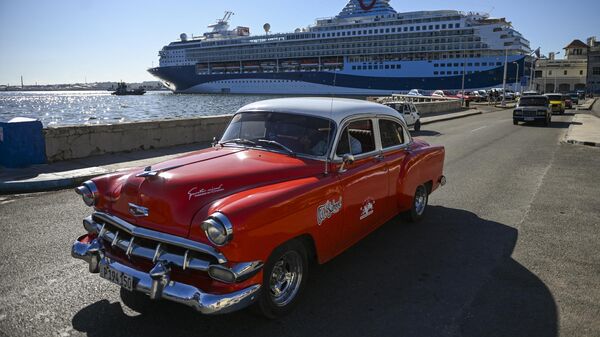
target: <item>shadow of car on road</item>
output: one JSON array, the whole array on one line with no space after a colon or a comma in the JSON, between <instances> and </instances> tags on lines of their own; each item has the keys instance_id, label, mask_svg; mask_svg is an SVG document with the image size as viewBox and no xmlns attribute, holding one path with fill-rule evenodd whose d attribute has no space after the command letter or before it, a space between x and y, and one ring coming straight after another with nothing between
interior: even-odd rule
<instances>
[{"instance_id":1,"label":"shadow of car on road","mask_svg":"<svg viewBox=\"0 0 600 337\"><path fill-rule=\"evenodd\" d=\"M395 218L350 249L324 266L314 266L304 297L292 313L280 320L270 321L254 315L247 310L223 316L203 316L186 307L171 303L145 301L143 313L133 317L124 312L122 304L101 300L81 309L72 319L73 328L90 336L180 336L187 335L210 336L421 336L557 336L557 310L553 297L543 282L511 257L518 235L517 229L496 222L485 220L468 211L437 206L431 206L425 219L419 224L409 225L399 218Z\"/></svg>"},{"instance_id":2,"label":"shadow of car on road","mask_svg":"<svg viewBox=\"0 0 600 337\"><path fill-rule=\"evenodd\" d=\"M440 136L444 134L434 130L421 130L419 131L411 131L411 136L415 137L426 136Z\"/></svg>"},{"instance_id":3,"label":"shadow of car on road","mask_svg":"<svg viewBox=\"0 0 600 337\"><path fill-rule=\"evenodd\" d=\"M550 126L546 127L543 123L539 122L523 122L519 123L519 126L529 127L542 128L560 129L564 129L569 128L570 125L581 125L581 123L577 122L554 121L552 121Z\"/></svg>"}]
</instances>

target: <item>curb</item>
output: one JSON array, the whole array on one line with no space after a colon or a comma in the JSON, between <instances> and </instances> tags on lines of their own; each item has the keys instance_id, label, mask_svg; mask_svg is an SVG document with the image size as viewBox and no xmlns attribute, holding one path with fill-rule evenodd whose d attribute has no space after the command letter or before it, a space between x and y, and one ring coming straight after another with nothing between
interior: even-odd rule
<instances>
[{"instance_id":1,"label":"curb","mask_svg":"<svg viewBox=\"0 0 600 337\"><path fill-rule=\"evenodd\" d=\"M580 141L571 139L567 139L569 140L566 140L566 143L577 145L591 146L594 147L600 147L600 143L594 142L584 141Z\"/></svg>"},{"instance_id":2,"label":"curb","mask_svg":"<svg viewBox=\"0 0 600 337\"><path fill-rule=\"evenodd\" d=\"M89 175L67 178L47 180L37 181L15 182L0 182L0 195L30 193L52 191L71 188L75 187L88 180L101 175L108 174L109 172L100 173Z\"/></svg>"},{"instance_id":3,"label":"curb","mask_svg":"<svg viewBox=\"0 0 600 337\"><path fill-rule=\"evenodd\" d=\"M462 114L460 115L451 116L436 118L438 117L432 117L430 118L435 118L434 120L426 121L421 121L421 125L426 125L435 123L439 122L452 120L462 118L483 114L483 112L481 111L474 111L474 112Z\"/></svg>"}]
</instances>

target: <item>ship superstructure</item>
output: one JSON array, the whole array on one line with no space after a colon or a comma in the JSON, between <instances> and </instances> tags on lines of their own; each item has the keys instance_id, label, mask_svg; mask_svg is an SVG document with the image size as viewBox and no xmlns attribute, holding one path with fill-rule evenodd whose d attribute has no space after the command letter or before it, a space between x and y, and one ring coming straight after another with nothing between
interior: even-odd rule
<instances>
[{"instance_id":1,"label":"ship superstructure","mask_svg":"<svg viewBox=\"0 0 600 337\"><path fill-rule=\"evenodd\" d=\"M531 53L529 43L505 18L492 18L488 14L445 10L398 13L390 5L388 0L350 0L336 17L318 19L314 25L287 33L270 33L266 24L264 35L252 36L248 27L240 27L230 30L229 23L232 13L228 11L223 19L210 26L211 31L200 36L189 38L184 34L159 52L161 66L148 70L175 92L194 93L302 94L337 94L360 95L385 94L407 91L414 88L427 90L446 89L460 89L464 83L465 89L481 89L502 85L505 60L508 64L508 83L515 83L515 77L524 78L529 74L527 55Z\"/></svg>"}]
</instances>

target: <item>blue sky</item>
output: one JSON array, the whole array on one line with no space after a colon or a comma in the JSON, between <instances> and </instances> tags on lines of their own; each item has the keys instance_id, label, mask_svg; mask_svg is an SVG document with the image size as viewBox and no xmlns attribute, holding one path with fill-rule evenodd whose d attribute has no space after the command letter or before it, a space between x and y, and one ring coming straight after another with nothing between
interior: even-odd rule
<instances>
[{"instance_id":1,"label":"blue sky","mask_svg":"<svg viewBox=\"0 0 600 337\"><path fill-rule=\"evenodd\" d=\"M251 33L261 33L263 24L269 21L273 32L285 32L312 24L317 17L335 16L343 7L347 0L167 0L0 0L0 84L17 84L23 74L26 83L67 83L103 81L141 81L154 79L144 70L158 63L157 51L164 45L178 37L180 33L201 34L206 31L206 26L222 16L225 10L235 11L231 24L251 27ZM391 0L391 5L399 12L421 10L448 9L491 12L494 17L505 17L530 41L533 49L541 45L543 53L561 49L575 37L584 41L589 36L600 36L600 0L561 1L553 0L516 1L512 0L457 0L451 1L421 0L417 1Z\"/></svg>"}]
</instances>

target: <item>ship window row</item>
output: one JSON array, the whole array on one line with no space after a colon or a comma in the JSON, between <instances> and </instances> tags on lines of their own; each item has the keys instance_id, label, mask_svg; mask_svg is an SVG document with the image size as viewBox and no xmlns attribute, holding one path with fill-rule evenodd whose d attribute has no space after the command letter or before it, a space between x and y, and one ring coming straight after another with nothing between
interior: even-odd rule
<instances>
[{"instance_id":1,"label":"ship window row","mask_svg":"<svg viewBox=\"0 0 600 337\"><path fill-rule=\"evenodd\" d=\"M180 50L194 48L200 48L204 49L229 47L233 45L237 48L241 45L257 45L262 46L266 43L272 45L282 43L303 43L296 40L301 38L306 39L309 44L312 40L316 39L318 34L288 34L279 38L271 37L268 40L263 37L255 38L246 38L226 40L216 41L206 41L193 46L179 45L172 47L168 47L167 50ZM437 30L413 32L401 32L399 28L395 33L389 33L388 36L382 36L384 29L380 29L381 34L375 35L361 34L361 40L368 39L385 39L406 38L427 37L444 36L467 35L473 35L475 31L471 28L467 29ZM340 36L340 39L356 40L358 37L347 33L346 36ZM330 33L332 38L336 38L337 34ZM296 36L292 39L287 37L292 36ZM321 37L326 37L324 32Z\"/></svg>"},{"instance_id":2,"label":"ship window row","mask_svg":"<svg viewBox=\"0 0 600 337\"><path fill-rule=\"evenodd\" d=\"M436 63L435 62L434 67L462 67L466 64L462 63ZM466 66L471 67L473 66L478 67L480 66L484 67L488 66L488 62L468 62ZM500 62L489 62L489 66L495 66L493 65L499 66L503 64Z\"/></svg>"},{"instance_id":3,"label":"ship window row","mask_svg":"<svg viewBox=\"0 0 600 337\"><path fill-rule=\"evenodd\" d=\"M325 31L335 29L343 29L343 30L360 28L365 27L395 26L402 25L414 25L424 23L436 22L451 21L457 21L461 19L461 16L446 16L444 17L434 17L417 19L397 20L390 20L367 23L363 23L365 22L349 25L343 25L331 27L332 26L326 26L316 27L311 30L315 31Z\"/></svg>"},{"instance_id":4,"label":"ship window row","mask_svg":"<svg viewBox=\"0 0 600 337\"><path fill-rule=\"evenodd\" d=\"M422 52L449 51L456 51L460 53L463 50L483 50L484 46L477 44L468 44L466 45L452 44L447 45L409 46L396 47L392 46L368 46L356 48L343 48L335 47L317 50L303 50L259 51L248 53L225 54L219 53L212 53L192 54L188 55L188 60L201 61L208 61L221 60L225 61L234 60L244 60L260 58L304 57L306 56L313 57L337 55L341 54L345 55L383 53L399 53Z\"/></svg>"},{"instance_id":5,"label":"ship window row","mask_svg":"<svg viewBox=\"0 0 600 337\"><path fill-rule=\"evenodd\" d=\"M421 31L445 29L450 29L461 28L461 23L451 24L443 24L415 26L396 27L388 28L362 30L344 31L321 33L316 34L315 38L336 37L353 36L362 35L381 34L388 33Z\"/></svg>"},{"instance_id":6,"label":"ship window row","mask_svg":"<svg viewBox=\"0 0 600 337\"><path fill-rule=\"evenodd\" d=\"M463 71L434 71L433 74L436 75L462 75L463 73ZM472 74L475 72L473 71L467 71L466 74Z\"/></svg>"},{"instance_id":7,"label":"ship window row","mask_svg":"<svg viewBox=\"0 0 600 337\"><path fill-rule=\"evenodd\" d=\"M230 39L215 41L205 41L200 43L201 48L220 47L225 47L233 45L256 44L262 44L266 42L274 43L287 41L297 43L297 40L309 40L319 38L351 37L366 36L379 38L381 34L398 34L402 37L412 35L417 36L454 35L473 34L473 29L455 29L460 28L460 24L455 24L453 30L445 30L435 29L436 25L432 25L432 29L427 29L429 26L419 26L405 27L391 28L389 33L381 29L362 29L351 31L337 32L310 33L284 34L279 38L271 37L267 40L263 37L256 37L236 39ZM186 46L177 46L170 49L177 49L186 48ZM376 31L379 33L374 33Z\"/></svg>"},{"instance_id":8,"label":"ship window row","mask_svg":"<svg viewBox=\"0 0 600 337\"><path fill-rule=\"evenodd\" d=\"M397 70L401 69L401 65L399 64L388 64L384 65L378 64L380 65L364 65L352 66L352 70L391 70Z\"/></svg>"}]
</instances>

